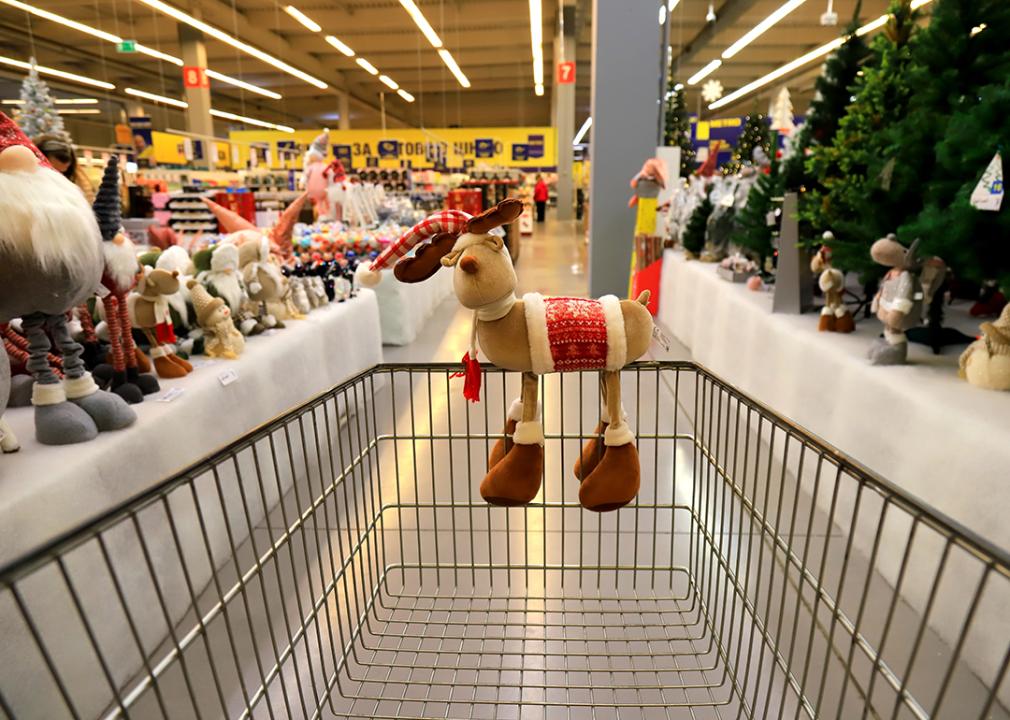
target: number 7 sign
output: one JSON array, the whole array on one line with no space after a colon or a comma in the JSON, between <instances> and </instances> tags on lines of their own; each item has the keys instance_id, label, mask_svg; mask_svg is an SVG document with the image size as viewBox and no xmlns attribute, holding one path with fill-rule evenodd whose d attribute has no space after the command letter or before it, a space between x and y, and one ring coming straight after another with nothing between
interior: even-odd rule
<instances>
[{"instance_id":1,"label":"number 7 sign","mask_svg":"<svg viewBox=\"0 0 1010 720\"><path fill-rule=\"evenodd\" d=\"M557 69L558 84L571 84L575 82L575 77L576 73L575 66L575 62L563 62L558 64Z\"/></svg>"}]
</instances>

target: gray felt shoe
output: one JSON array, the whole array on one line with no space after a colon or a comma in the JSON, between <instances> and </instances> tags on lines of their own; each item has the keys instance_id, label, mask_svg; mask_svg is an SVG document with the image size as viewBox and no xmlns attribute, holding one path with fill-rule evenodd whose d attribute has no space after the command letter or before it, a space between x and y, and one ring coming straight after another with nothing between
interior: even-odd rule
<instances>
[{"instance_id":1,"label":"gray felt shoe","mask_svg":"<svg viewBox=\"0 0 1010 720\"><path fill-rule=\"evenodd\" d=\"M42 444L51 445L71 444L93 440L98 436L98 427L89 414L73 403L65 401L60 403L36 406L34 413L36 439Z\"/></svg>"},{"instance_id":2,"label":"gray felt shoe","mask_svg":"<svg viewBox=\"0 0 1010 720\"><path fill-rule=\"evenodd\" d=\"M82 408L93 420L99 431L117 430L130 426L135 422L137 417L134 411L122 397L106 391L98 391L80 398L71 398L71 402Z\"/></svg>"},{"instance_id":3,"label":"gray felt shoe","mask_svg":"<svg viewBox=\"0 0 1010 720\"><path fill-rule=\"evenodd\" d=\"M889 343L886 339L880 338L869 348L868 355L872 365L884 366L889 365L900 365L907 363L908 343L904 342L893 344Z\"/></svg>"},{"instance_id":4,"label":"gray felt shoe","mask_svg":"<svg viewBox=\"0 0 1010 720\"><path fill-rule=\"evenodd\" d=\"M11 378L10 394L8 404L9 407L27 407L31 405L33 378L27 375L16 375Z\"/></svg>"}]
</instances>

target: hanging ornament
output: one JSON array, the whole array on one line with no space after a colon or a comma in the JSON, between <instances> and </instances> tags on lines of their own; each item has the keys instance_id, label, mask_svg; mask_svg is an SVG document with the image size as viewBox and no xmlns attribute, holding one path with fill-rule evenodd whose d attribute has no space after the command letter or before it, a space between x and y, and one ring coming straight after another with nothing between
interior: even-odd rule
<instances>
[{"instance_id":1,"label":"hanging ornament","mask_svg":"<svg viewBox=\"0 0 1010 720\"><path fill-rule=\"evenodd\" d=\"M705 18L707 23L711 23L716 21L716 15L714 9L713 3L711 1L709 4L707 13Z\"/></svg>"},{"instance_id":2,"label":"hanging ornament","mask_svg":"<svg viewBox=\"0 0 1010 720\"><path fill-rule=\"evenodd\" d=\"M722 97L724 90L722 83L717 80L710 80L702 86L702 97L707 102L714 102Z\"/></svg>"},{"instance_id":3,"label":"hanging ornament","mask_svg":"<svg viewBox=\"0 0 1010 720\"><path fill-rule=\"evenodd\" d=\"M970 200L972 206L980 210L997 212L1000 210L1004 194L1003 172L1001 154L997 151L972 193Z\"/></svg>"}]
</instances>

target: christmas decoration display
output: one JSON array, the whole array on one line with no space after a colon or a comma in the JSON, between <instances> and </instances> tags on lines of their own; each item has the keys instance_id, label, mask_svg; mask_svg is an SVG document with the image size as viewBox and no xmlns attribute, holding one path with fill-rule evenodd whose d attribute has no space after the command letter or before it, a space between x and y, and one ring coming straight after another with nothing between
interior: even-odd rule
<instances>
[{"instance_id":1,"label":"christmas decoration display","mask_svg":"<svg viewBox=\"0 0 1010 720\"><path fill-rule=\"evenodd\" d=\"M725 258L721 261L717 270L718 274L725 279L737 283L742 283L747 281L754 273L758 272L759 268L755 262L739 253L735 253Z\"/></svg>"},{"instance_id":2,"label":"christmas decoration display","mask_svg":"<svg viewBox=\"0 0 1010 720\"><path fill-rule=\"evenodd\" d=\"M771 151L771 137L765 116L756 113L747 115L744 124L744 128L730 160L722 168L723 175L737 175L746 163L751 163L754 158L754 151L760 147L766 155Z\"/></svg>"},{"instance_id":3,"label":"christmas decoration display","mask_svg":"<svg viewBox=\"0 0 1010 720\"><path fill-rule=\"evenodd\" d=\"M283 322L268 310L267 304L282 299L287 289L287 281L281 272L279 264L271 257L266 239L262 237L260 242L248 241L239 245L239 269L249 303L247 310L264 329L284 327Z\"/></svg>"},{"instance_id":4,"label":"christmas decoration display","mask_svg":"<svg viewBox=\"0 0 1010 720\"><path fill-rule=\"evenodd\" d=\"M632 500L639 490L640 472L637 449L621 403L620 369L645 353L652 338L652 318L646 307L647 293L633 301L607 296L598 300L544 297L534 292L516 299L516 274L497 228L515 221L523 210L521 201L509 199L477 217L453 209L434 214L416 226L359 274L364 283L377 283L382 268L395 260L394 275L402 282L420 282L431 277L442 267L453 267L455 295L463 306L474 311L470 350L464 358L464 395L475 402L479 398L480 366L477 357L477 340L495 366L523 373L522 394L509 411L505 431L490 453L488 471L479 490L488 503L506 506L528 504L539 492L544 459L542 422L538 419L539 374L595 369L601 372L601 391L607 411L575 466L575 475L581 482L579 497L584 508L601 512L620 508Z\"/></svg>"},{"instance_id":5,"label":"christmas decoration display","mask_svg":"<svg viewBox=\"0 0 1010 720\"><path fill-rule=\"evenodd\" d=\"M824 244L811 260L811 271L818 276L818 285L826 299L820 315L818 331L849 333L855 331L854 318L844 302L845 277L843 273L832 266L832 257L830 245ZM834 238L830 232L825 232L823 238L826 243L832 242Z\"/></svg>"},{"instance_id":6,"label":"christmas decoration display","mask_svg":"<svg viewBox=\"0 0 1010 720\"><path fill-rule=\"evenodd\" d=\"M47 83L40 78L34 57L29 59L30 67L28 76L23 80L20 92L21 104L17 118L18 124L26 135L33 137L44 135L53 135L69 141L69 136L65 129L62 117L59 114Z\"/></svg>"},{"instance_id":7,"label":"christmas decoration display","mask_svg":"<svg viewBox=\"0 0 1010 720\"><path fill-rule=\"evenodd\" d=\"M223 299L211 296L196 280L190 279L187 284L191 294L197 322L204 333L204 353L209 357L216 358L235 359L243 351L245 343L244 337L236 328L231 318L231 311Z\"/></svg>"},{"instance_id":8,"label":"christmas decoration display","mask_svg":"<svg viewBox=\"0 0 1010 720\"><path fill-rule=\"evenodd\" d=\"M959 376L977 387L994 390L1010 391L1010 305L1006 305L997 321L992 323L986 322L980 325L982 335L963 352L959 360Z\"/></svg>"},{"instance_id":9,"label":"christmas decoration display","mask_svg":"<svg viewBox=\"0 0 1010 720\"><path fill-rule=\"evenodd\" d=\"M871 253L875 261L889 268L872 303L871 309L884 326L883 337L878 339L869 350L868 355L872 365L890 365L903 364L907 361L908 341L905 333L919 322L922 310L922 289L919 277L918 240L909 249L901 245L893 233L873 244Z\"/></svg>"},{"instance_id":10,"label":"christmas decoration display","mask_svg":"<svg viewBox=\"0 0 1010 720\"><path fill-rule=\"evenodd\" d=\"M714 209L710 196L710 192L707 188L704 197L693 211L681 237L681 242L689 259L698 257L704 247L708 220Z\"/></svg>"},{"instance_id":11,"label":"christmas decoration display","mask_svg":"<svg viewBox=\"0 0 1010 720\"><path fill-rule=\"evenodd\" d=\"M134 310L137 323L150 343L153 365L159 377L166 378L176 378L185 376L193 370L192 364L177 355L175 345L177 341L166 297L179 291L178 272L146 268L137 283Z\"/></svg>"},{"instance_id":12,"label":"christmas decoration display","mask_svg":"<svg viewBox=\"0 0 1010 720\"><path fill-rule=\"evenodd\" d=\"M324 130L311 143L304 156L302 183L318 217L325 219L334 219L330 216L331 208L327 191L328 183L325 173L327 167L326 162L329 138L328 130Z\"/></svg>"},{"instance_id":13,"label":"christmas decoration display","mask_svg":"<svg viewBox=\"0 0 1010 720\"><path fill-rule=\"evenodd\" d=\"M665 102L663 145L670 147L675 146L680 147L680 177L689 177L694 170L696 154L691 139L691 131L689 114L687 109L684 88L682 84L676 82L671 72Z\"/></svg>"},{"instance_id":14,"label":"christmas decoration display","mask_svg":"<svg viewBox=\"0 0 1010 720\"><path fill-rule=\"evenodd\" d=\"M704 101L711 103L716 101L721 98L724 92L724 88L721 82L713 79L705 83L702 88L702 97Z\"/></svg>"},{"instance_id":15,"label":"christmas decoration display","mask_svg":"<svg viewBox=\"0 0 1010 720\"><path fill-rule=\"evenodd\" d=\"M717 140L711 144L708 155L705 161L694 173L700 177L709 178L715 175L718 161L718 154L721 148L721 141Z\"/></svg>"},{"instance_id":16,"label":"christmas decoration display","mask_svg":"<svg viewBox=\"0 0 1010 720\"><path fill-rule=\"evenodd\" d=\"M104 268L101 234L91 208L77 187L52 169L28 138L7 116L0 113L0 215L5 219L0 228L0 287L5 288L0 298L0 323L21 316L28 347L27 369L33 376L32 403L35 407L35 434L41 444L66 444L91 440L100 432L125 428L137 419L131 407L117 395L100 390L81 359L83 348L71 338L65 313L88 299L99 287ZM62 357L63 379L58 376L49 364L50 336Z\"/></svg>"},{"instance_id":17,"label":"christmas decoration display","mask_svg":"<svg viewBox=\"0 0 1010 720\"><path fill-rule=\"evenodd\" d=\"M794 110L789 91L787 87L782 87L771 102L768 115L771 118L770 129L782 136L790 136L795 129L795 121Z\"/></svg>"},{"instance_id":18,"label":"christmas decoration display","mask_svg":"<svg viewBox=\"0 0 1010 720\"><path fill-rule=\"evenodd\" d=\"M748 255L757 261L762 270L768 269L768 264L774 253L774 242L779 224L777 214L780 210L782 194L784 190L784 180L779 162L774 158L767 167L767 171L758 173L756 181L748 193L745 206L737 213L735 219L737 231L733 238L734 242Z\"/></svg>"}]
</instances>

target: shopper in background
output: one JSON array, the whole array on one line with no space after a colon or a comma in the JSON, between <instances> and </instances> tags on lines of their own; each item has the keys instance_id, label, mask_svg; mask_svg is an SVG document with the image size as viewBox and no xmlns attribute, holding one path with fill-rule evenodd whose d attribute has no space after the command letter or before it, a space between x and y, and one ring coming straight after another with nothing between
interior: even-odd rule
<instances>
[{"instance_id":1,"label":"shopper in background","mask_svg":"<svg viewBox=\"0 0 1010 720\"><path fill-rule=\"evenodd\" d=\"M537 210L537 222L544 223L546 206L549 194L547 184L539 173L536 178L536 183L534 189L533 197Z\"/></svg>"},{"instance_id":2,"label":"shopper in background","mask_svg":"<svg viewBox=\"0 0 1010 720\"><path fill-rule=\"evenodd\" d=\"M33 139L34 143L45 156L53 167L55 169L78 186L90 203L94 201L95 193L94 187L81 166L79 166L73 146L68 140L55 135L42 135Z\"/></svg>"}]
</instances>

